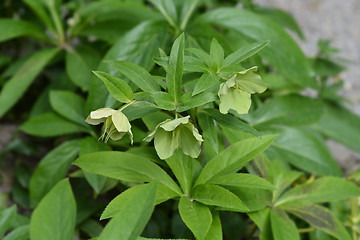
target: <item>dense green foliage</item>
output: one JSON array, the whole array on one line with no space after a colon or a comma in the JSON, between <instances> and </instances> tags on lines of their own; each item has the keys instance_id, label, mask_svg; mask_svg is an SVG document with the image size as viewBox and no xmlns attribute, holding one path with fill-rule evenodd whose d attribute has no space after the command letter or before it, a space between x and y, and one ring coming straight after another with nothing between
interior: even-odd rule
<instances>
[{"instance_id":1,"label":"dense green foliage","mask_svg":"<svg viewBox=\"0 0 360 240\"><path fill-rule=\"evenodd\" d=\"M0 192L0 236L4 239L61 240L84 239L111 240L182 239L219 240L223 239L300 240L357 239L360 233L358 204L360 179L359 170L346 177L326 146L326 139L332 139L359 153L360 118L344 107L345 100L336 93L343 85L330 81L345 69L334 60L334 52L327 42L319 42L319 55L308 59L287 31L291 31L303 38L303 34L292 17L283 11L258 6L249 1L241 1L243 8L236 7L237 1L193 0L152 0L148 1L104 0L94 1L24 0L8 5L0 21L0 39L5 49L21 49L15 53L9 50L0 55L0 117L5 121L19 123L19 131L27 134L26 138L19 135L2 150L4 154L11 152L17 157L10 194ZM40 161L38 149L46 149ZM21 20L9 17L19 13ZM25 159L35 159L35 164ZM0 169L4 176L7 169Z\"/></svg>"}]
</instances>

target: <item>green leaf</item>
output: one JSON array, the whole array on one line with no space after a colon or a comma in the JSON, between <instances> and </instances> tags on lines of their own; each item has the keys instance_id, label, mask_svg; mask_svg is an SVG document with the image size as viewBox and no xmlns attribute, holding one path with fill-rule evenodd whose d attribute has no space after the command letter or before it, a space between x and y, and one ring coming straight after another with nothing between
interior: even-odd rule
<instances>
[{"instance_id":1,"label":"green leaf","mask_svg":"<svg viewBox=\"0 0 360 240\"><path fill-rule=\"evenodd\" d=\"M193 199L206 205L216 206L227 209L233 211L244 212L249 210L245 204L234 194L228 190L222 187L216 185L210 184L201 184L194 189L192 193L192 199Z\"/></svg>"},{"instance_id":2,"label":"green leaf","mask_svg":"<svg viewBox=\"0 0 360 240\"><path fill-rule=\"evenodd\" d=\"M16 215L17 209L16 205L13 205L12 207L5 209L1 211L0 212L0 237L4 235L4 234L11 226L12 222Z\"/></svg>"},{"instance_id":3,"label":"green leaf","mask_svg":"<svg viewBox=\"0 0 360 240\"><path fill-rule=\"evenodd\" d=\"M219 82L219 77L209 72L205 72L197 81L194 89L192 93L192 96L196 95L208 89Z\"/></svg>"},{"instance_id":4,"label":"green leaf","mask_svg":"<svg viewBox=\"0 0 360 240\"><path fill-rule=\"evenodd\" d=\"M318 179L311 182L294 188L282 195L276 203L278 205L282 205L288 202L303 200L314 202L327 202L331 201L344 200L352 197L356 197L360 195L360 188L353 183L344 179L335 177L324 177L319 179Z\"/></svg>"},{"instance_id":5,"label":"green leaf","mask_svg":"<svg viewBox=\"0 0 360 240\"><path fill-rule=\"evenodd\" d=\"M82 140L79 154L80 156L88 153L102 151L110 150L110 147L104 143L100 141L98 141L92 137L87 137ZM83 171L85 177L88 182L97 194L99 194L103 188L106 182L107 178L103 176Z\"/></svg>"},{"instance_id":6,"label":"green leaf","mask_svg":"<svg viewBox=\"0 0 360 240\"><path fill-rule=\"evenodd\" d=\"M93 71L94 74L103 81L110 94L118 101L120 102L127 103L133 100L134 96L132 90L128 84L123 80L119 78L114 77L104 72L98 71Z\"/></svg>"},{"instance_id":7,"label":"green leaf","mask_svg":"<svg viewBox=\"0 0 360 240\"><path fill-rule=\"evenodd\" d=\"M21 20L9 19L0 19L0 30L1 34L0 38L0 42L6 41L15 38L24 36L28 36L47 40L48 38L44 33L42 29L36 25L33 24L33 23Z\"/></svg>"},{"instance_id":8,"label":"green leaf","mask_svg":"<svg viewBox=\"0 0 360 240\"><path fill-rule=\"evenodd\" d=\"M137 65L133 63L122 61L113 61L108 63L115 68L127 77L135 84L141 89L146 92L160 91L160 88L153 76L146 70L140 66Z\"/></svg>"},{"instance_id":9,"label":"green leaf","mask_svg":"<svg viewBox=\"0 0 360 240\"><path fill-rule=\"evenodd\" d=\"M100 57L95 51L90 48L78 47L66 53L66 70L67 74L73 83L79 87L84 91L88 91L89 87L90 87L92 75L91 71L97 67L100 61Z\"/></svg>"},{"instance_id":10,"label":"green leaf","mask_svg":"<svg viewBox=\"0 0 360 240\"><path fill-rule=\"evenodd\" d=\"M175 110L176 107L174 102L172 96L165 92L159 92L161 91L157 92L152 92L153 98L158 107L164 110L171 111Z\"/></svg>"},{"instance_id":11,"label":"green leaf","mask_svg":"<svg viewBox=\"0 0 360 240\"><path fill-rule=\"evenodd\" d=\"M158 57L158 48L163 48L166 38L168 25L165 23L160 23L156 21L148 21L140 24L134 28L118 40L106 54L103 60L120 60L134 63L143 67L147 70L150 70L154 64L153 57ZM108 95L103 93L107 92L105 85L95 77L93 77L89 93L86 104L86 114L94 110L105 106ZM115 77L117 71L108 64L101 62L96 70L105 72ZM116 12L117 16L120 13Z\"/></svg>"},{"instance_id":12,"label":"green leaf","mask_svg":"<svg viewBox=\"0 0 360 240\"><path fill-rule=\"evenodd\" d=\"M132 187L127 189L120 194L116 197L107 205L105 209L101 215L100 220L102 220L115 217L121 210L126 202L131 201L136 195L145 190L145 192L148 187L148 184L142 184L140 185L136 185Z\"/></svg>"},{"instance_id":13,"label":"green leaf","mask_svg":"<svg viewBox=\"0 0 360 240\"><path fill-rule=\"evenodd\" d=\"M116 216L107 224L99 238L99 240L119 239L126 240L132 240L139 236L145 227L150 218L155 206L155 197L157 185L156 181L143 186L142 188L134 193L122 202L121 205L118 205L116 210L117 212Z\"/></svg>"},{"instance_id":14,"label":"green leaf","mask_svg":"<svg viewBox=\"0 0 360 240\"><path fill-rule=\"evenodd\" d=\"M213 211L212 214L212 218L213 220L211 226L207 235L205 239L206 240L222 240L223 238L223 233L221 224L221 220L219 215L219 211Z\"/></svg>"},{"instance_id":15,"label":"green leaf","mask_svg":"<svg viewBox=\"0 0 360 240\"><path fill-rule=\"evenodd\" d=\"M209 92L204 92L192 97L191 98L190 94L184 94L180 99L180 101L177 107L177 112L182 112L187 110L192 109L196 107L202 106L210 102L212 102L216 100L217 98L216 94Z\"/></svg>"},{"instance_id":16,"label":"green leaf","mask_svg":"<svg viewBox=\"0 0 360 240\"><path fill-rule=\"evenodd\" d=\"M304 54L294 40L288 35L284 29L272 21L243 9L229 8L220 8L201 15L198 21L222 26L239 33L250 41L265 41L270 40L269 44L260 53L264 58L280 72L290 80L301 86L309 86L314 87L318 86L311 70L310 65Z\"/></svg>"},{"instance_id":17,"label":"green leaf","mask_svg":"<svg viewBox=\"0 0 360 240\"><path fill-rule=\"evenodd\" d=\"M265 208L259 211L248 213L248 215L255 223L260 230L260 240L274 240L271 229L271 222L270 218L271 210L270 206Z\"/></svg>"},{"instance_id":18,"label":"green leaf","mask_svg":"<svg viewBox=\"0 0 360 240\"><path fill-rule=\"evenodd\" d=\"M179 203L179 209L180 215L182 219L187 226L193 233L198 240L204 240L211 226L212 222L212 216L210 211L208 207L200 203L191 200L186 197L182 196Z\"/></svg>"},{"instance_id":19,"label":"green leaf","mask_svg":"<svg viewBox=\"0 0 360 240\"><path fill-rule=\"evenodd\" d=\"M29 225L24 225L15 229L8 234L2 239L4 240L27 240L29 239L30 227Z\"/></svg>"},{"instance_id":20,"label":"green leaf","mask_svg":"<svg viewBox=\"0 0 360 240\"><path fill-rule=\"evenodd\" d=\"M183 3L181 11L180 20L179 18L181 24L180 25L180 29L184 31L190 18L192 14L197 7L200 1L201 0L184 0Z\"/></svg>"},{"instance_id":21,"label":"green leaf","mask_svg":"<svg viewBox=\"0 0 360 240\"><path fill-rule=\"evenodd\" d=\"M287 215L284 210L273 208L270 213L271 222L271 226L274 238L274 239L279 240L300 240L300 236L298 232L297 228L295 224Z\"/></svg>"},{"instance_id":22,"label":"green leaf","mask_svg":"<svg viewBox=\"0 0 360 240\"><path fill-rule=\"evenodd\" d=\"M292 203L294 204L288 204L280 207L285 210L299 217L307 222L313 226L322 230L338 239L345 240L350 240L352 239L349 235L347 231L343 226L341 222L327 209L323 206L307 204L298 204Z\"/></svg>"},{"instance_id":23,"label":"green leaf","mask_svg":"<svg viewBox=\"0 0 360 240\"><path fill-rule=\"evenodd\" d=\"M233 193L240 199L241 199L248 209L248 212L251 212L258 211L265 208L267 206L271 206L272 204L271 199L272 193L270 190L258 189L254 188L242 187L227 186L227 189L231 191Z\"/></svg>"},{"instance_id":24,"label":"green leaf","mask_svg":"<svg viewBox=\"0 0 360 240\"><path fill-rule=\"evenodd\" d=\"M217 38L213 38L211 43L210 52L210 59L214 66L211 66L212 69L217 73L220 68L222 67L224 59L224 51L223 49L216 39Z\"/></svg>"},{"instance_id":25,"label":"green leaf","mask_svg":"<svg viewBox=\"0 0 360 240\"><path fill-rule=\"evenodd\" d=\"M339 106L335 106L330 104L326 104L324 113L319 121L313 125L314 129L335 140L351 149L360 153L360 147L358 139L358 136L360 136L360 117L343 107Z\"/></svg>"},{"instance_id":26,"label":"green leaf","mask_svg":"<svg viewBox=\"0 0 360 240\"><path fill-rule=\"evenodd\" d=\"M30 225L30 238L34 240L47 240L51 239L56 240L72 240L74 237L76 214L76 203L68 179L64 179L54 186L50 192L46 195L32 214Z\"/></svg>"},{"instance_id":27,"label":"green leaf","mask_svg":"<svg viewBox=\"0 0 360 240\"><path fill-rule=\"evenodd\" d=\"M54 48L38 51L29 57L19 69L12 78L5 83L0 94L0 105L2 106L0 109L0 117L2 117L22 96L37 76L54 56L55 56L58 51L59 50L55 48Z\"/></svg>"},{"instance_id":28,"label":"green leaf","mask_svg":"<svg viewBox=\"0 0 360 240\"><path fill-rule=\"evenodd\" d=\"M155 104L149 102L143 101L139 101L129 106L123 110L122 111L127 117L129 121L132 121L136 119L141 118L147 115L148 114L153 113L160 110Z\"/></svg>"},{"instance_id":29,"label":"green leaf","mask_svg":"<svg viewBox=\"0 0 360 240\"><path fill-rule=\"evenodd\" d=\"M170 95L173 96L175 105L180 101L180 97L182 94L181 88L182 86L182 81L184 61L184 49L185 39L184 34L182 34L174 41L170 54L169 58L168 71L167 69L166 82L167 90Z\"/></svg>"},{"instance_id":30,"label":"green leaf","mask_svg":"<svg viewBox=\"0 0 360 240\"><path fill-rule=\"evenodd\" d=\"M79 152L80 148L81 140L73 140L64 143L54 149L50 152L43 158L37 166L32 176L31 176L29 188L30 194L30 200L31 206L36 206L46 193L59 181L65 176L69 169L73 160L74 160Z\"/></svg>"},{"instance_id":31,"label":"green leaf","mask_svg":"<svg viewBox=\"0 0 360 240\"><path fill-rule=\"evenodd\" d=\"M252 126L257 126L262 127L267 125L276 124L281 124L294 126L303 125L307 125L316 122L321 118L323 111L323 104L318 100L307 97L291 94L293 95L286 95L274 98L264 104L255 111L249 114L249 119Z\"/></svg>"},{"instance_id":32,"label":"green leaf","mask_svg":"<svg viewBox=\"0 0 360 240\"><path fill-rule=\"evenodd\" d=\"M85 122L84 109L85 101L78 95L72 92L68 91L57 90L54 90L50 91L50 103L53 110L63 117L68 119L74 122L84 126L87 126Z\"/></svg>"},{"instance_id":33,"label":"green leaf","mask_svg":"<svg viewBox=\"0 0 360 240\"><path fill-rule=\"evenodd\" d=\"M262 15L267 17L281 26L282 26L292 31L298 35L302 40L305 40L304 36L301 30L296 21L292 15L280 9L275 8L271 8L257 7L255 10L255 12Z\"/></svg>"},{"instance_id":34,"label":"green leaf","mask_svg":"<svg viewBox=\"0 0 360 240\"><path fill-rule=\"evenodd\" d=\"M24 3L28 5L31 9L44 24L55 36L55 30L50 19L50 17L47 11L44 6L43 2L39 0L23 0Z\"/></svg>"},{"instance_id":35,"label":"green leaf","mask_svg":"<svg viewBox=\"0 0 360 240\"><path fill-rule=\"evenodd\" d=\"M277 127L272 129L275 133L281 134L266 152L272 159L276 158L282 161L288 162L295 166L308 172L314 173L321 176L331 175L338 176L342 176L343 174L340 168L332 156L323 139L312 131L308 129L304 128Z\"/></svg>"},{"instance_id":36,"label":"green leaf","mask_svg":"<svg viewBox=\"0 0 360 240\"><path fill-rule=\"evenodd\" d=\"M35 136L44 137L52 137L67 134L79 132L87 132L87 129L77 124L70 122L54 113L50 112L49 113L45 113L30 119L21 125L20 129L28 134Z\"/></svg>"},{"instance_id":37,"label":"green leaf","mask_svg":"<svg viewBox=\"0 0 360 240\"><path fill-rule=\"evenodd\" d=\"M182 153L182 151L178 150L174 152L174 154L169 158L165 159L166 163L168 164L175 176L179 182L184 194L189 195L191 190L193 177L193 161L197 161Z\"/></svg>"},{"instance_id":38,"label":"green leaf","mask_svg":"<svg viewBox=\"0 0 360 240\"><path fill-rule=\"evenodd\" d=\"M269 42L270 41L263 41L261 42L257 42L249 44L247 44L226 57L224 60L222 67L223 68L233 65L235 65L243 61L252 56L264 48Z\"/></svg>"},{"instance_id":39,"label":"green leaf","mask_svg":"<svg viewBox=\"0 0 360 240\"><path fill-rule=\"evenodd\" d=\"M264 179L260 177L254 175L241 173L230 173L223 175L217 176L213 178L209 181L209 183L227 186L236 186L246 188L255 188L273 190L276 188L270 183Z\"/></svg>"},{"instance_id":40,"label":"green leaf","mask_svg":"<svg viewBox=\"0 0 360 240\"><path fill-rule=\"evenodd\" d=\"M276 188L273 192L273 201L276 201L281 194L297 179L304 174L302 172L292 171L288 171L284 172L282 171L277 173L273 172L274 180L274 185Z\"/></svg>"},{"instance_id":41,"label":"green leaf","mask_svg":"<svg viewBox=\"0 0 360 240\"><path fill-rule=\"evenodd\" d=\"M255 138L255 137L236 142L221 152L207 163L196 181L195 186L206 183L215 176L227 173L232 171L236 171L242 168L246 163L265 150L275 139L278 135L267 135L262 137L262 139Z\"/></svg>"},{"instance_id":42,"label":"green leaf","mask_svg":"<svg viewBox=\"0 0 360 240\"><path fill-rule=\"evenodd\" d=\"M73 163L86 171L129 182L148 182L156 179L160 183L168 187L180 195L181 191L177 184L173 181L167 173L149 159L133 154L122 152L110 151L112 152L99 152L87 154L82 156Z\"/></svg>"},{"instance_id":43,"label":"green leaf","mask_svg":"<svg viewBox=\"0 0 360 240\"><path fill-rule=\"evenodd\" d=\"M178 19L176 7L173 1L163 0L150 0L150 2L156 6L163 15L170 25L174 27L175 28L177 28L177 21Z\"/></svg>"},{"instance_id":44,"label":"green leaf","mask_svg":"<svg viewBox=\"0 0 360 240\"><path fill-rule=\"evenodd\" d=\"M204 112L210 115L215 121L219 123L219 124L232 129L237 130L243 131L251 134L255 136L260 137L260 133L255 129L250 126L250 125L239 119L231 115L227 114L223 114L221 113L217 110L208 108L209 109L204 109Z\"/></svg>"},{"instance_id":45,"label":"green leaf","mask_svg":"<svg viewBox=\"0 0 360 240\"><path fill-rule=\"evenodd\" d=\"M218 153L219 149L219 145L215 123L212 117L209 115L203 112L199 112L198 115L198 120L200 127L201 128L203 132L203 136L205 140L209 142L216 153Z\"/></svg>"}]
</instances>

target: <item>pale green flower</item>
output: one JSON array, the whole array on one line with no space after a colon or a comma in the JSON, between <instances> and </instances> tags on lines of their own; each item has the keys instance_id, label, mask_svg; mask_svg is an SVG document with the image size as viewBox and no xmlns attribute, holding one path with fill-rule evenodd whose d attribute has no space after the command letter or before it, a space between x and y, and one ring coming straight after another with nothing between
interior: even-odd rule
<instances>
[{"instance_id":1,"label":"pale green flower","mask_svg":"<svg viewBox=\"0 0 360 240\"><path fill-rule=\"evenodd\" d=\"M147 136L144 140L150 142L154 137L154 143L156 151L160 159L166 159L171 157L176 149L181 148L183 153L193 158L197 158L201 151L201 143L203 142L203 138L193 124L189 122L189 116L179 118L172 120L168 119L158 124L153 132Z\"/></svg>"},{"instance_id":2,"label":"pale green flower","mask_svg":"<svg viewBox=\"0 0 360 240\"><path fill-rule=\"evenodd\" d=\"M249 69L239 72L233 73L227 81L221 84L218 93L220 100L220 104L219 109L221 113L226 114L228 113L229 109L233 109L240 114L247 114L251 104L251 94L256 93L261 93L265 91L267 87L259 75L254 72L258 71L256 66Z\"/></svg>"},{"instance_id":3,"label":"pale green flower","mask_svg":"<svg viewBox=\"0 0 360 240\"><path fill-rule=\"evenodd\" d=\"M92 111L85 121L89 124L93 125L97 125L104 122L104 130L102 136L98 139L105 139L106 143L110 137L114 141L121 139L127 132L130 136L131 144L133 143L133 135L131 131L131 126L127 118L120 110L116 110L109 108L101 108L95 111ZM106 139L105 137L106 133L107 134Z\"/></svg>"}]
</instances>

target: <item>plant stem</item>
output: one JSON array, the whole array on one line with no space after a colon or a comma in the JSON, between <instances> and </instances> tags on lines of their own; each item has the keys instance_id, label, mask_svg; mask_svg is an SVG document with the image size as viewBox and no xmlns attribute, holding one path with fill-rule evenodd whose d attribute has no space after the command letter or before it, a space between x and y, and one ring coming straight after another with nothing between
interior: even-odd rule
<instances>
[{"instance_id":1,"label":"plant stem","mask_svg":"<svg viewBox=\"0 0 360 240\"><path fill-rule=\"evenodd\" d=\"M137 100L134 100L130 102L123 106L119 109L121 111L128 107L129 106L137 102Z\"/></svg>"},{"instance_id":2,"label":"plant stem","mask_svg":"<svg viewBox=\"0 0 360 240\"><path fill-rule=\"evenodd\" d=\"M316 230L316 228L305 228L301 229L298 229L299 234L300 233L304 233L311 232Z\"/></svg>"}]
</instances>

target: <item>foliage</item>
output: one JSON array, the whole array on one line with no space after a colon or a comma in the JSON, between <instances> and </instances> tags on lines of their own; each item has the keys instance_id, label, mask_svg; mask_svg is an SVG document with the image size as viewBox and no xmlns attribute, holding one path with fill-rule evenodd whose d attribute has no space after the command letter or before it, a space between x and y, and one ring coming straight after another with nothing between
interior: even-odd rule
<instances>
[{"instance_id":1,"label":"foliage","mask_svg":"<svg viewBox=\"0 0 360 240\"><path fill-rule=\"evenodd\" d=\"M37 143L48 151L34 167L19 160L15 166L15 177L10 196L0 193L0 235L7 239L161 239L190 239L209 240L258 238L262 240L301 239L358 239L358 198L360 194L358 171L346 178L327 147L326 139L333 139L358 152L359 117L343 107L345 100L337 94L342 81L331 84L331 79L345 69L337 61L329 42L319 41L319 55L308 59L286 30L292 31L303 39L302 31L290 15L277 9L264 8L244 0L242 8L234 7L235 1L165 0L135 1L102 0L98 1L24 0L6 9L7 16L17 15L16 8L26 8L20 19L0 18L1 42L11 48L19 47L21 53L11 55L11 50L0 56L0 67L4 70L0 77L0 118L20 124L19 130L29 135L30 140L14 139L3 151L37 159L36 149L29 147ZM305 93L310 90L317 93L314 98ZM9 200L16 203L7 208Z\"/></svg>"}]
</instances>

